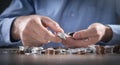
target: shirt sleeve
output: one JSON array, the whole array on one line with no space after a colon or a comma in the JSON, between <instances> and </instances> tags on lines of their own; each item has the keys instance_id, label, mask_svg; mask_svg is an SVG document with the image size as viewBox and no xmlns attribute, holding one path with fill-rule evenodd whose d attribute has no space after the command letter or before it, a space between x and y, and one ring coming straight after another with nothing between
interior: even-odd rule
<instances>
[{"instance_id":1,"label":"shirt sleeve","mask_svg":"<svg viewBox=\"0 0 120 65\"><path fill-rule=\"evenodd\" d=\"M2 45L6 45L15 43L17 43L15 44L20 43L20 41L16 42L11 42L10 37L10 32L11 26L15 18L21 16L27 15L34 14L34 9L32 5L31 6L32 2L29 0L12 0L12 1L8 8L6 8L6 9L0 16L0 43L1 41L3 42L1 43L0 44L0 47Z\"/></svg>"},{"instance_id":2,"label":"shirt sleeve","mask_svg":"<svg viewBox=\"0 0 120 65\"><path fill-rule=\"evenodd\" d=\"M120 0L115 0L115 12L117 24L115 25L107 25L110 26L113 32L113 37L112 38L107 44L113 45L116 44L120 44Z\"/></svg>"},{"instance_id":3,"label":"shirt sleeve","mask_svg":"<svg viewBox=\"0 0 120 65\"><path fill-rule=\"evenodd\" d=\"M111 45L120 44L120 25L107 25L110 26L113 32L113 34L112 39L106 44Z\"/></svg>"}]
</instances>

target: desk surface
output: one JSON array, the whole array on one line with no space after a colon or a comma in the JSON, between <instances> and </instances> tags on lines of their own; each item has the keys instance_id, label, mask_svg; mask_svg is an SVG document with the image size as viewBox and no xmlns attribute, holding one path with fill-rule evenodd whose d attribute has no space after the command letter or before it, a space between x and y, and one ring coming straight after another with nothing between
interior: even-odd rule
<instances>
[{"instance_id":1,"label":"desk surface","mask_svg":"<svg viewBox=\"0 0 120 65\"><path fill-rule=\"evenodd\" d=\"M0 65L120 65L120 55L116 54L112 54L114 55L0 55Z\"/></svg>"}]
</instances>

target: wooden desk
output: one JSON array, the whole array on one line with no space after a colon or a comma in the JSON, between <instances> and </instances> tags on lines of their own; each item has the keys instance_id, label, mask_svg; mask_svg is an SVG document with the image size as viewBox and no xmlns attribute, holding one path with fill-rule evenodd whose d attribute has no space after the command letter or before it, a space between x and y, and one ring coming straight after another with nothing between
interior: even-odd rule
<instances>
[{"instance_id":1,"label":"wooden desk","mask_svg":"<svg viewBox=\"0 0 120 65\"><path fill-rule=\"evenodd\" d=\"M120 65L120 55L116 54L112 54L114 55L0 55L0 65Z\"/></svg>"}]
</instances>

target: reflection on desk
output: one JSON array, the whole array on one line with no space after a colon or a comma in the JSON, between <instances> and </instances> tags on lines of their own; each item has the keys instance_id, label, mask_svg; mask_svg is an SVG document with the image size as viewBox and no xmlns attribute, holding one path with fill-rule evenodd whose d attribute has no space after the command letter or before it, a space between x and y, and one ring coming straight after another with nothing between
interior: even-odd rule
<instances>
[{"instance_id":1,"label":"reflection on desk","mask_svg":"<svg viewBox=\"0 0 120 65\"><path fill-rule=\"evenodd\" d=\"M0 65L120 65L120 56L119 54L105 55L95 55L91 54L93 55L0 55Z\"/></svg>"}]
</instances>

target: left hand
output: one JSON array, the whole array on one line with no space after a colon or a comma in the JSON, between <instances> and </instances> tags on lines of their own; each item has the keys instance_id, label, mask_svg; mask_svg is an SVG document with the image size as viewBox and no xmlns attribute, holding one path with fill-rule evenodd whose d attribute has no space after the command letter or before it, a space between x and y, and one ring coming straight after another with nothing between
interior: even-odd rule
<instances>
[{"instance_id":1,"label":"left hand","mask_svg":"<svg viewBox=\"0 0 120 65\"><path fill-rule=\"evenodd\" d=\"M96 44L96 43L100 41L105 37L106 38L108 38L104 36L108 35L108 37L112 35L110 32L109 36L107 33L106 35L106 32L108 29L111 30L109 27L99 23L94 23L90 25L87 29L78 31L77 33L76 31L73 35L73 37L67 36L67 39L65 40L63 40L63 44L67 47L88 47L88 45Z\"/></svg>"}]
</instances>

